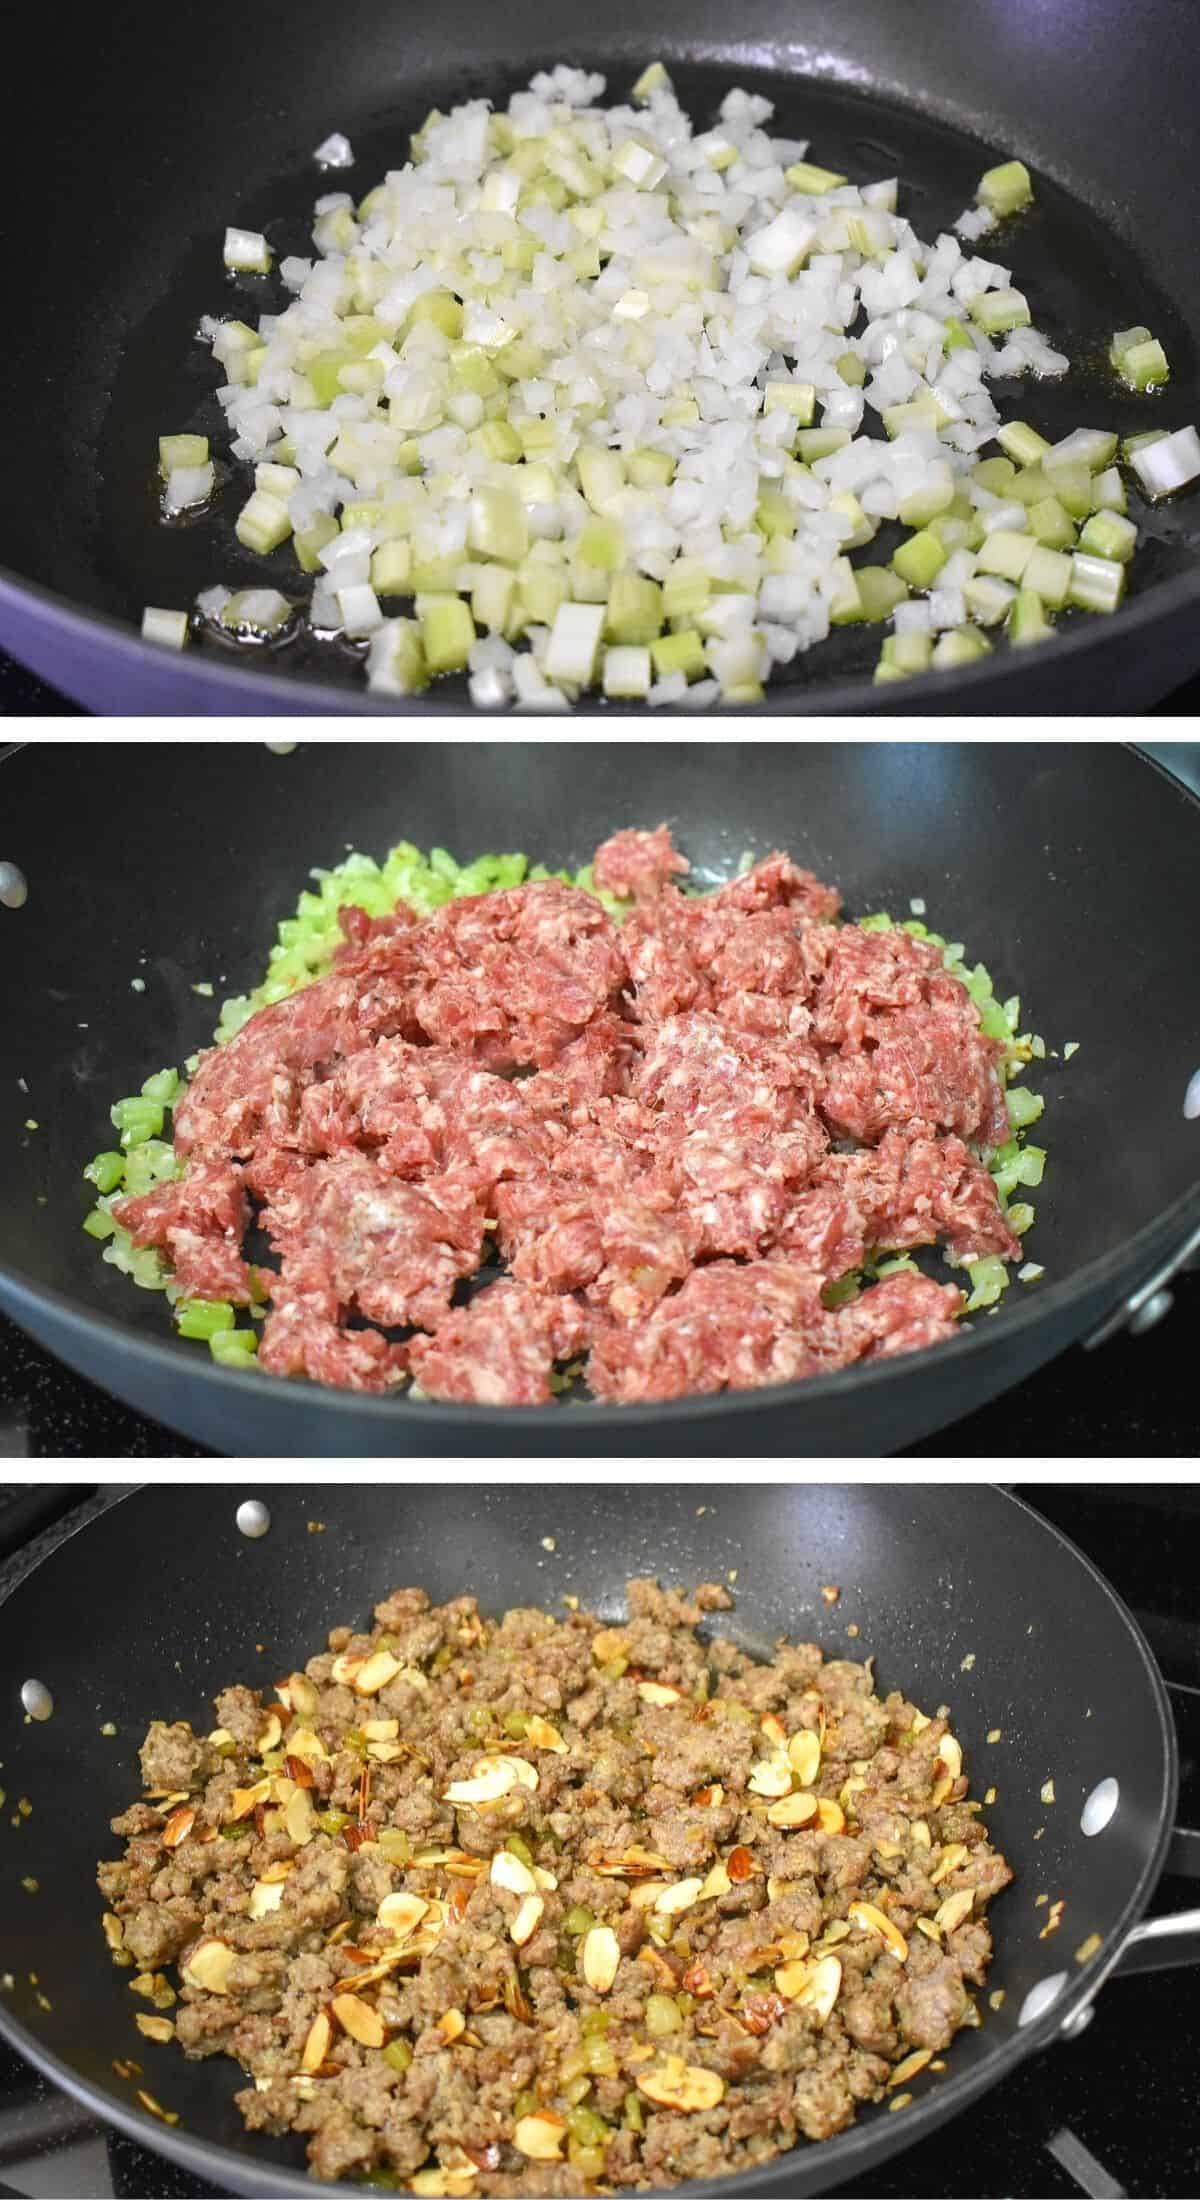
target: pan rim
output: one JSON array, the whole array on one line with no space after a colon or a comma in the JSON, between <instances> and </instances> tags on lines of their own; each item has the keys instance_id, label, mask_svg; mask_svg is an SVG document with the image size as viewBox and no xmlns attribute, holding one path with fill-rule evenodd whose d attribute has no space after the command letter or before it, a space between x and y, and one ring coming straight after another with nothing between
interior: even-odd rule
<instances>
[{"instance_id":1,"label":"pan rim","mask_svg":"<svg viewBox=\"0 0 1200 2200\"><path fill-rule=\"evenodd\" d=\"M569 1422L558 1404L490 1406L348 1391L288 1378L289 1387L305 1396L307 1410L324 1416L365 1414L369 1422L441 1430L460 1429L466 1439L489 1430L545 1430L560 1422L565 1440L571 1427L595 1431L673 1426L732 1413L744 1416L771 1404L797 1412L809 1396L818 1403L853 1397L861 1387L911 1382L926 1365L929 1349L851 1367L796 1382L613 1407L590 1401L571 1406ZM1177 1233L1181 1245L1200 1224L1200 1167L1196 1181L1118 1247L1096 1255L1080 1269L1001 1309L1001 1318L958 1333L945 1348L977 1359L1009 1337L1025 1335L1047 1314L1055 1318L1095 1290L1150 1269ZM19 1304L44 1311L78 1335L108 1334L114 1353L162 1375L187 1371L213 1396L216 1385L278 1383L282 1378L220 1366L177 1337L143 1334L110 1312L89 1312L71 1295L39 1281L0 1253L0 1279L13 1293L5 1309L20 1322ZM1200 817L1200 795L1135 742L1117 743L1157 776ZM0 764L33 745L27 740L0 751ZM628 1448L614 1442L612 1456L624 1456Z\"/></svg>"},{"instance_id":2,"label":"pan rim","mask_svg":"<svg viewBox=\"0 0 1200 2200\"><path fill-rule=\"evenodd\" d=\"M1009 2039L974 2070L963 2072L911 2107L897 2131L884 2118L780 2155L763 2170L650 2190L644 2200L728 2200L744 2190L743 2175L761 2178L760 2191L776 2190L784 2200L792 2164L818 2151L835 2184L900 2153L958 2115L1038 2050L1053 2043L1077 2012L1089 2004L1117 1962L1129 1932L1142 1914L1161 1875L1174 1825L1179 1787L1178 1739L1165 1680L1138 1620L1112 1582L1076 1543L1012 1488L994 1482L980 1486L1033 1520L1057 1544L1059 1557L1084 1569L1123 1625L1142 1664L1151 1693L1162 1752L1162 1781L1157 1832L1096 1967L1084 1965L1043 2014ZM0 2002L0 2036L64 2092L152 2151L223 2186L234 2166L247 2165L255 2180L252 2189L266 2200L300 2200L308 2194L344 2200L347 2188L267 2163L256 2164L240 2151L172 2129L140 2110L116 2103L43 2044ZM0 1598L3 1605L91 1523L79 1521L54 1548L21 1576ZM144 1495L168 1495L161 1484L142 1483L117 1497L109 1511ZM406 1485L406 1495L422 1486Z\"/></svg>"},{"instance_id":3,"label":"pan rim","mask_svg":"<svg viewBox=\"0 0 1200 2200\"><path fill-rule=\"evenodd\" d=\"M80 607L74 600L0 563L0 600L19 610L24 597L44 608L62 630L83 642L100 634L134 680L156 666L161 679L190 685L196 677L213 699L212 716L354 714L375 717L469 717L483 725L496 722L495 714L476 710L460 696L384 697L285 672L263 674L204 655L171 652L144 640L132 625L108 612ZM907 706L882 702L869 674L830 683L820 690L767 686L762 702L731 713L731 717L907 715ZM1005 651L971 665L939 673L935 691L924 700L941 715L969 715L984 681L1001 681L1005 694L987 715L1028 715L1008 693L1028 671L1022 653ZM1130 641L1144 644L1152 630L1190 608L1200 608L1200 567L1155 584L1123 606L1117 616ZM1059 634L1055 663L1072 663L1109 629L1083 620ZM573 706L570 716L615 720L600 700ZM196 702L178 706L178 716L196 716ZM688 712L673 711L668 722L687 721ZM958 699L956 710L942 703L942 698ZM284 698L274 705L262 701L270 695ZM500 714L500 724L511 718L511 711Z\"/></svg>"}]
</instances>

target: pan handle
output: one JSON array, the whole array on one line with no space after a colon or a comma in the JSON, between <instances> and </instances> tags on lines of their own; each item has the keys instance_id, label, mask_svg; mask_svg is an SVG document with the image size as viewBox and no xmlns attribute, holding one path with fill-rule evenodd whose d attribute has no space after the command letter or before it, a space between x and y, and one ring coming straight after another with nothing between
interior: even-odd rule
<instances>
[{"instance_id":1,"label":"pan handle","mask_svg":"<svg viewBox=\"0 0 1200 2200\"><path fill-rule=\"evenodd\" d=\"M1084 1341L1084 1349L1090 1352L1124 1329L1134 1336L1147 1333L1172 1309L1173 1295L1169 1287L1175 1277L1200 1259L1200 1226L1182 1243L1145 1282L1128 1296Z\"/></svg>"},{"instance_id":2,"label":"pan handle","mask_svg":"<svg viewBox=\"0 0 1200 2200\"><path fill-rule=\"evenodd\" d=\"M1117 1977L1200 1964L1200 1907L1142 1920L1133 1927L1126 1939L1111 1975Z\"/></svg>"}]
</instances>

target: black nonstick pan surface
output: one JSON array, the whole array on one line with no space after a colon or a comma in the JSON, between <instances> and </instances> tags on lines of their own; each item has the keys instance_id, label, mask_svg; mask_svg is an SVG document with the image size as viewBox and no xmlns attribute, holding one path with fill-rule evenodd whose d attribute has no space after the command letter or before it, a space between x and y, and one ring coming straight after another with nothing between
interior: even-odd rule
<instances>
[{"instance_id":1,"label":"black nonstick pan surface","mask_svg":"<svg viewBox=\"0 0 1200 2200\"><path fill-rule=\"evenodd\" d=\"M1019 155L1037 175L1037 207L986 247L1033 297L1036 319L1074 364L1065 383L995 385L1002 408L1056 436L1079 424L1182 426L1200 410L1200 276L1194 246L1194 100L1200 20L1190 0L1075 0L1071 7L1032 0L860 0L832 11L815 0L746 0L733 17L717 0L666 0L653 16L623 0L591 18L564 0L522 0L492 11L449 0L432 12L350 0L333 9L260 0L235 23L196 0L177 0L166 39L156 10L141 0L103 15L68 7L50 69L23 72L8 139L13 175L42 175L48 146L55 156L31 214L5 230L7 485L0 520L0 642L77 699L105 712L377 711L349 654L301 645L247 661L212 642L177 656L142 643L136 630L144 604L188 605L202 586L264 577L231 534L243 490L231 477L208 517L170 530L157 523L156 436L166 428L218 432L212 361L193 336L202 313L259 314L287 302L275 278L227 279L220 256L226 223L265 228L278 254L309 251L312 201L329 187L363 190L407 157L408 137L430 107L484 94L501 103L535 71L563 60L603 70L616 100L656 55L667 61L686 107L706 125L732 83L773 98L778 132L812 139L815 156L862 182L898 173L918 233L932 238L970 202L983 167ZM1200 498L1188 496L1148 513L1130 601L1116 619L1073 617L1050 648L997 653L978 668L879 690L869 683L879 635L849 628L771 683L764 712L896 710L1104 712L1145 708L1200 665ZM1150 324L1172 360L1172 384L1153 405L1121 393L1104 361L1114 329ZM358 160L347 176L323 177L311 153L333 128L349 134ZM461 710L463 684L442 683L410 709ZM282 551L270 577L294 590L295 559Z\"/></svg>"},{"instance_id":2,"label":"black nonstick pan surface","mask_svg":"<svg viewBox=\"0 0 1200 2200\"><path fill-rule=\"evenodd\" d=\"M0 766L1 857L19 865L29 885L23 908L0 907L0 1017L10 1069L0 1100L0 1304L76 1368L183 1433L232 1452L282 1455L510 1451L873 1453L910 1442L979 1405L1094 1327L1200 1224L1200 1124L1183 1113L1200 1052L1195 946L1200 918L1200 806L1179 784L1131 751L1108 745L639 745L317 743L280 758L261 745L23 747ZM851 915L925 899L930 923L983 960L1051 1050L1077 1041L1074 1059L1035 1065L1050 1158L1032 1250L1047 1272L1037 1286L1013 1285L1002 1309L940 1349L797 1385L655 1406L490 1409L356 1395L224 1369L169 1333L166 1302L119 1277L80 1228L91 1194L78 1172L110 1140L109 1102L208 1041L221 998L258 982L277 919L291 911L310 865L337 861L348 845L379 854L402 837L468 854L510 846L556 865L579 865L618 824L670 821L701 882L730 875L743 852L782 846L842 888Z\"/></svg>"},{"instance_id":3,"label":"black nonstick pan surface","mask_svg":"<svg viewBox=\"0 0 1200 2200\"><path fill-rule=\"evenodd\" d=\"M1014 1498L990 1488L768 1487L739 1483L735 1493L659 1486L481 1489L472 1487L162 1488L131 1495L63 1543L0 1607L0 1744L8 1790L34 1806L19 1830L0 1826L0 1932L13 1985L0 1999L0 2032L98 2113L227 2191L265 2195L343 2189L305 2183L301 2144L248 2138L232 2099L240 2073L219 2058L199 2065L135 2032L127 1973L111 1967L101 1933L95 1862L120 1850L106 1823L140 1792L136 1751L151 1717L184 1717L206 1732L214 1691L236 1679L264 1689L323 1645L328 1625L365 1622L372 1604L397 1585L422 1584L435 1601L470 1590L494 1614L517 1602L560 1609L564 1592L615 1620L629 1576L647 1572L684 1587L736 1571L736 1609L719 1628L762 1654L781 1635L819 1641L831 1657L875 1655L880 1688L900 1687L931 1709L948 1702L975 1793L997 1787L987 1823L1017 1877L989 1914L997 1947L979 2029L959 2034L942 2073L921 2077L905 2111L866 2111L848 2133L746 2177L687 2186L687 2194L822 2192L861 2175L956 2113L1071 2023L1118 1958L1160 1872L1175 1803L1175 1742L1162 1681L1132 1617L1082 1554ZM1117 1783L1116 1806L1101 1833L1083 1832L1084 1804L1105 1781ZM18 1690L31 1677L50 1690L55 1710L45 1723L25 1720ZM253 1541L238 1530L240 1505L261 1494L271 1525ZM168 2130L136 2105L138 2084L181 2120ZM133 2053L144 2074L123 2081L111 2065ZM1061 1927L1046 1934L1050 1904L1062 1900ZM819 1593L828 1581L842 1590L832 1611ZM969 2120L950 2144L969 2149Z\"/></svg>"}]
</instances>

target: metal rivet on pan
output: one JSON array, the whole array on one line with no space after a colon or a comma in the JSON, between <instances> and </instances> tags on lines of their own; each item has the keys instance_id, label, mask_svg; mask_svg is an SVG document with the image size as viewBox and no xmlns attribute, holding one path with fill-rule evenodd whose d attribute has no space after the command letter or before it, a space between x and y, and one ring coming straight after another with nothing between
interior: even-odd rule
<instances>
[{"instance_id":1,"label":"metal rivet on pan","mask_svg":"<svg viewBox=\"0 0 1200 2200\"><path fill-rule=\"evenodd\" d=\"M270 752L276 755L285 756L294 752L298 745L296 741L283 741L281 742L269 742L265 744Z\"/></svg>"},{"instance_id":2,"label":"metal rivet on pan","mask_svg":"<svg viewBox=\"0 0 1200 2200\"><path fill-rule=\"evenodd\" d=\"M1018 2026L1023 2027L1034 2022L1044 2014L1061 1992L1067 1981L1067 1973L1062 1971L1051 1975L1038 1982L1025 1997L1018 2016Z\"/></svg>"},{"instance_id":3,"label":"metal rivet on pan","mask_svg":"<svg viewBox=\"0 0 1200 2200\"><path fill-rule=\"evenodd\" d=\"M27 900L28 888L25 876L15 864L3 860L0 864L0 903L7 907L15 909L23 906Z\"/></svg>"},{"instance_id":4,"label":"metal rivet on pan","mask_svg":"<svg viewBox=\"0 0 1200 2200\"><path fill-rule=\"evenodd\" d=\"M21 1701L24 1709L31 1718L38 1721L48 1720L54 1712L54 1701L50 1690L38 1679L28 1679L21 1686Z\"/></svg>"},{"instance_id":5,"label":"metal rivet on pan","mask_svg":"<svg viewBox=\"0 0 1200 2200\"><path fill-rule=\"evenodd\" d=\"M1126 1324L1130 1335L1139 1336L1153 1329L1172 1309L1174 1302L1173 1295L1169 1289L1160 1288L1138 1307Z\"/></svg>"},{"instance_id":6,"label":"metal rivet on pan","mask_svg":"<svg viewBox=\"0 0 1200 2200\"><path fill-rule=\"evenodd\" d=\"M263 1536L270 1529L271 1517L268 1508L260 1500L247 1500L238 1507L236 1515L236 1525L244 1536L253 1539Z\"/></svg>"},{"instance_id":7,"label":"metal rivet on pan","mask_svg":"<svg viewBox=\"0 0 1200 2200\"><path fill-rule=\"evenodd\" d=\"M1072 2039L1079 2037L1090 2025L1095 2014L1094 2005L1088 2001L1064 2019L1060 2028L1060 2035L1065 2038Z\"/></svg>"},{"instance_id":8,"label":"metal rivet on pan","mask_svg":"<svg viewBox=\"0 0 1200 2200\"><path fill-rule=\"evenodd\" d=\"M1187 1120L1200 1120L1200 1069L1197 1070L1190 1079L1185 1095L1182 1112Z\"/></svg>"},{"instance_id":9,"label":"metal rivet on pan","mask_svg":"<svg viewBox=\"0 0 1200 2200\"><path fill-rule=\"evenodd\" d=\"M1097 1784L1085 1801L1080 1818L1081 1829L1085 1836L1092 1837L1101 1833L1109 1825L1117 1810L1120 1794L1118 1781L1112 1777L1107 1777Z\"/></svg>"}]
</instances>

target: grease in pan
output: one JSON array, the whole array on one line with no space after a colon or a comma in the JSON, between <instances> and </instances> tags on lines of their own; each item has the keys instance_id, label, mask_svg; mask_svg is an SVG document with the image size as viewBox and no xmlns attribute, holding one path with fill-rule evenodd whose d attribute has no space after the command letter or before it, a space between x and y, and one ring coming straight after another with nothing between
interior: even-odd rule
<instances>
[{"instance_id":1,"label":"grease in pan","mask_svg":"<svg viewBox=\"0 0 1200 2200\"><path fill-rule=\"evenodd\" d=\"M993 1945L985 1911L1013 1874L990 1844L944 1712L930 1718L898 1691L881 1697L870 1666L784 1643L758 1663L718 1632L730 1591L708 1582L690 1600L645 1578L631 1581L624 1625L518 1607L493 1624L466 1595L435 1608L420 1588L384 1597L369 1629L332 1628L326 1650L264 1692L234 1685L216 1697L217 1727L203 1739L182 1722L152 1724L141 1754L146 1797L113 1822L129 1849L99 1872L114 1960L135 1973L139 2030L194 2055L231 2054L252 2079L237 2101L252 2131L302 2131L316 2175L386 2181L426 2195L582 2194L672 2184L753 2168L802 2141L832 2137L869 2101L900 2106L964 2026L975 2026Z\"/></svg>"},{"instance_id":2,"label":"grease in pan","mask_svg":"<svg viewBox=\"0 0 1200 2200\"><path fill-rule=\"evenodd\" d=\"M235 1365L248 1366L268 1296L260 1363L274 1372L381 1391L415 1376L427 1394L497 1404L545 1403L586 1363L592 1394L617 1401L771 1384L948 1338L965 1299L917 1271L909 1249L942 1240L951 1263L970 1270L969 1312L995 1304L1033 1210L1012 1193L1041 1179L1042 1150L1019 1144L1042 1102L1009 1081L1042 1045L1015 1034L1019 1003L995 1001L989 974L914 918L838 925L839 895L776 854L705 895L675 884L689 870L664 829L616 833L574 882L500 855L467 866L401 844L383 868L351 856L284 925L264 987L227 1007L189 1092L166 1070L112 1112L123 1146L89 1165L102 1199L87 1225L135 1282L170 1291L180 1329ZM461 1286L490 1258L493 1242L510 1273L461 1303ZM175 1109L177 1151L159 1136L168 1106ZM264 1232L279 1265L257 1256L251 1228Z\"/></svg>"}]
</instances>

